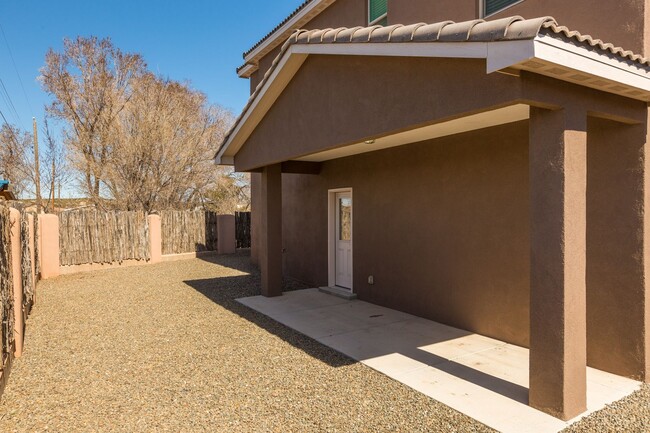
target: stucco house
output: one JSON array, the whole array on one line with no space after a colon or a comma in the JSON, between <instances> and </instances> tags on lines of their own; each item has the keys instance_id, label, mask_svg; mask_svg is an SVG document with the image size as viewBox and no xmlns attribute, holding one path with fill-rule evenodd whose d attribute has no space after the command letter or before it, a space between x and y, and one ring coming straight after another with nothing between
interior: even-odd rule
<instances>
[{"instance_id":1,"label":"stucco house","mask_svg":"<svg viewBox=\"0 0 650 433\"><path fill-rule=\"evenodd\" d=\"M529 404L562 419L572 418L586 409L586 366L650 382L650 304L646 283L650 262L650 228L645 206L650 197L647 150L650 91L650 0L608 2L545 0L308 0L249 51L237 73L251 81L251 99L217 152L216 161L252 173L253 259L261 268L264 296L280 296L283 274L317 286L337 286L365 300L531 349Z\"/></svg>"}]
</instances>

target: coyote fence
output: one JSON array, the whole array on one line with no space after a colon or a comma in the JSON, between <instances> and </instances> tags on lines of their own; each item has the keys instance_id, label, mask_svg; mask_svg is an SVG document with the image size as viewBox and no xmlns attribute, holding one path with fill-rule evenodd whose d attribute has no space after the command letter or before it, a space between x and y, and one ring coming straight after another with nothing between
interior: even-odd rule
<instances>
[{"instance_id":1,"label":"coyote fence","mask_svg":"<svg viewBox=\"0 0 650 433\"><path fill-rule=\"evenodd\" d=\"M184 210L178 211L172 210L160 211L161 222L162 254L164 255L210 251L217 251L217 213L203 210Z\"/></svg>"},{"instance_id":2,"label":"coyote fence","mask_svg":"<svg viewBox=\"0 0 650 433\"><path fill-rule=\"evenodd\" d=\"M93 209L80 209L82 210L65 211L59 214L60 256L60 262L62 266L72 265L121 263L126 260L150 260L149 231L147 217L144 212L106 212Z\"/></svg>"},{"instance_id":3,"label":"coyote fence","mask_svg":"<svg viewBox=\"0 0 650 433\"><path fill-rule=\"evenodd\" d=\"M11 220L9 208L0 203L0 264L0 300L1 338L0 369L1 374L0 381L0 394L1 394L7 379L10 364L13 358L14 344L14 303L12 262L11 239Z\"/></svg>"},{"instance_id":4,"label":"coyote fence","mask_svg":"<svg viewBox=\"0 0 650 433\"><path fill-rule=\"evenodd\" d=\"M28 212L22 211L20 221L21 260L21 275L23 294L23 317L26 321L33 305L34 295L34 291L36 283L32 265L32 250L29 217ZM34 216L34 220L37 220L37 216Z\"/></svg>"},{"instance_id":5,"label":"coyote fence","mask_svg":"<svg viewBox=\"0 0 650 433\"><path fill-rule=\"evenodd\" d=\"M235 228L236 234L237 248L251 248L251 212L235 212Z\"/></svg>"}]
</instances>

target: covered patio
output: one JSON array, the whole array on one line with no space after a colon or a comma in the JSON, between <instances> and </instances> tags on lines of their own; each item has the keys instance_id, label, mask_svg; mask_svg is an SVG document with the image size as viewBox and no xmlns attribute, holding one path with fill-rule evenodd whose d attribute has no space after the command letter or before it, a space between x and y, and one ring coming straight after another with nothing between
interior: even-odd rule
<instances>
[{"instance_id":1,"label":"covered patio","mask_svg":"<svg viewBox=\"0 0 650 433\"><path fill-rule=\"evenodd\" d=\"M306 265L300 249L302 233L283 226L285 208L304 219L322 218L317 202L303 202L314 184L312 195L359 184L366 196L355 194L359 211L355 216L353 287L360 299L413 312L530 349L524 353L514 349L502 362L511 358L526 365L515 381L531 406L564 421L572 419L589 409L588 385L595 375L586 365L637 380L648 380L649 340L645 277L647 241L647 135L650 68L646 59L561 27L550 17L527 20L514 17L495 21L300 31L288 40L217 154L217 162L257 174L253 184L259 195L254 207L258 216L256 257L261 269L263 296L281 296L283 267L307 268L331 274L331 254L320 236L313 244L318 263ZM468 249L452 254L443 265L417 262L432 252L384 224L387 204L403 196L384 175L392 169L405 173L425 155L455 151L470 141L481 153L469 152L443 167L441 183L425 189L415 178L419 195L411 194L412 202L429 202L427 226L463 236ZM471 170L478 161L487 161L510 140L516 143L519 160L491 167L490 175L518 173L518 177L497 179L487 195L479 188L462 190L458 185L482 185L482 178ZM480 272L471 275L465 256L487 245L496 246L493 257L480 257ZM460 209L440 220L434 201ZM455 247L455 239L447 237L436 252L439 256ZM518 274L501 281L489 272L497 268ZM491 228L504 214L515 229L503 224L497 234ZM300 184L290 174L319 179ZM410 297L389 289L408 285ZM422 179L437 171L423 166L419 170ZM489 217L477 220L472 212L479 208ZM473 178L452 177L465 169ZM385 252L401 243L401 254ZM372 275L389 268L383 280ZM504 192L506 187L514 190L512 201ZM498 250L500 243L512 246L508 251ZM296 251L288 257L286 243ZM287 200L287 187L294 195ZM466 195L453 195L458 188Z\"/></svg>"},{"instance_id":2,"label":"covered patio","mask_svg":"<svg viewBox=\"0 0 650 433\"><path fill-rule=\"evenodd\" d=\"M517 346L376 305L356 300L346 300L321 292L316 288L283 293L282 297L257 296L237 299L239 302L368 366L407 386L428 396L498 431L506 433L555 433L593 412L636 391L641 386L639 382L591 368L587 368L587 411L578 417L563 421L528 406L529 370L529 350Z\"/></svg>"}]
</instances>

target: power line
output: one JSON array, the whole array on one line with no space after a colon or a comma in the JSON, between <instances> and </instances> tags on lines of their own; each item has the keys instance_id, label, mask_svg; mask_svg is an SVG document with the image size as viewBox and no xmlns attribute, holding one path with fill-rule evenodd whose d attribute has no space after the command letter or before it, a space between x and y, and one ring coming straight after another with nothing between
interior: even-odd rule
<instances>
[{"instance_id":1,"label":"power line","mask_svg":"<svg viewBox=\"0 0 650 433\"><path fill-rule=\"evenodd\" d=\"M12 63L20 84L21 88L29 109L34 118L34 112L32 108L28 97L26 92L19 72L17 67L9 44L3 28L0 22L0 32L1 32L10 56Z\"/></svg>"},{"instance_id":2,"label":"power line","mask_svg":"<svg viewBox=\"0 0 650 433\"><path fill-rule=\"evenodd\" d=\"M0 77L0 94L11 111L17 121L22 125L22 121L4 84L3 80Z\"/></svg>"},{"instance_id":3,"label":"power line","mask_svg":"<svg viewBox=\"0 0 650 433\"><path fill-rule=\"evenodd\" d=\"M14 140L15 144L17 147L17 149L20 149L21 147L20 143L19 143L14 131L13 127L8 123L6 118L1 109L0 111L0 115L4 121L5 125L7 125L7 129L8 129L11 135Z\"/></svg>"}]
</instances>

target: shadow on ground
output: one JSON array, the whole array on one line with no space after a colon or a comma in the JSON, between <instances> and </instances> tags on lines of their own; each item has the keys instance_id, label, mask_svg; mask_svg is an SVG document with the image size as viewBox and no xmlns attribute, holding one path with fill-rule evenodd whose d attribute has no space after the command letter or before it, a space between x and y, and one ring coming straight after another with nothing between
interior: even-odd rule
<instances>
[{"instance_id":1,"label":"shadow on ground","mask_svg":"<svg viewBox=\"0 0 650 433\"><path fill-rule=\"evenodd\" d=\"M211 263L246 273L245 275L188 281L184 282L217 304L264 329L313 357L335 367L353 364L356 361L285 325L236 301L237 298L256 296L260 294L260 280L259 271L247 261L240 258L247 253L244 251L232 256L206 256L201 259ZM445 327L452 331L440 333L431 332L426 335L418 335L415 339L411 336L408 340L386 337L381 345L366 349L362 359L377 358L392 354L399 354L435 368L524 404L528 404L528 389L524 387L476 369L426 351L421 348L471 335L469 331ZM306 289L310 287L294 280L285 279L283 291Z\"/></svg>"},{"instance_id":2,"label":"shadow on ground","mask_svg":"<svg viewBox=\"0 0 650 433\"><path fill-rule=\"evenodd\" d=\"M260 295L260 278L259 271L252 264L242 263L241 256L247 254L247 251L241 251L234 255L211 256L201 257L204 261L246 273L243 275L184 281L184 283L220 306L265 330L311 356L333 367L338 367L355 364L354 360L272 319L237 302L237 298L247 297ZM309 287L295 280L285 279L283 283L283 291L299 290Z\"/></svg>"}]
</instances>

